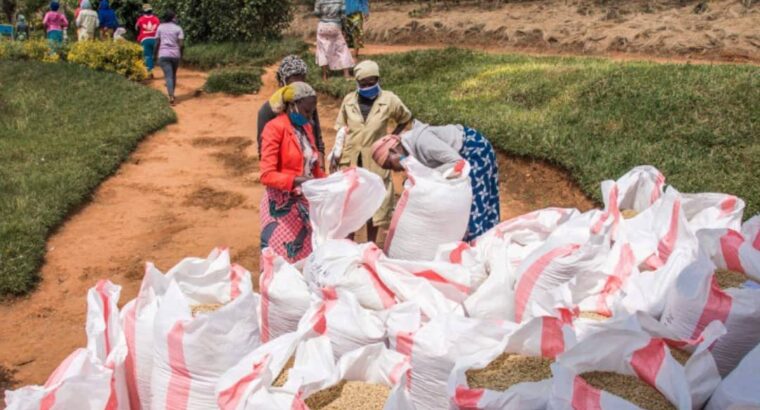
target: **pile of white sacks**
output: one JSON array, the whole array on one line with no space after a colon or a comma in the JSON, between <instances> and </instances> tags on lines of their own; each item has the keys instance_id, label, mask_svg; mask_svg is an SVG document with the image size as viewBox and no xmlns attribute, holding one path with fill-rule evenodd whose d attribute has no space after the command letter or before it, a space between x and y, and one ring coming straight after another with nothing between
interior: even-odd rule
<instances>
[{"instance_id":1,"label":"pile of white sacks","mask_svg":"<svg viewBox=\"0 0 760 410\"><path fill-rule=\"evenodd\" d=\"M749 279L760 280L760 215L742 224L744 203L734 196L721 194L683 194L665 185L665 176L650 166L637 167L616 181L602 182L605 208L582 213L575 209L547 208L505 221L472 243L460 243L468 213L450 209L467 209L471 197L466 171L461 179L415 173L414 166L394 219L394 234L388 245L390 256L372 244L358 244L341 238L358 229L383 201L382 182L362 170L349 170L303 187L311 205L315 252L296 266L265 249L257 294L248 271L231 263L227 249L216 249L206 258L187 258L164 274L148 263L139 295L119 310L120 287L103 280L88 292L87 347L71 353L44 384L6 392L7 409L305 409L308 396L345 380L382 384L392 389L385 409L636 409L632 403L586 384L578 375L590 371L614 372L637 377L655 388L678 409L760 406L760 288ZM465 371L482 368L504 352L553 358L549 380L517 384L505 391L469 388ZM713 276L717 268L746 273L748 282L739 288L721 289ZM291 357L296 358L283 387L272 385ZM684 366L674 359L670 349L676 347L693 353ZM609 317L605 322L581 318L579 312L592 312ZM194 305L222 305L212 312L193 314ZM623 218L622 210L636 210L636 216ZM392 258L394 248L404 255L407 259Z\"/></svg>"}]
</instances>

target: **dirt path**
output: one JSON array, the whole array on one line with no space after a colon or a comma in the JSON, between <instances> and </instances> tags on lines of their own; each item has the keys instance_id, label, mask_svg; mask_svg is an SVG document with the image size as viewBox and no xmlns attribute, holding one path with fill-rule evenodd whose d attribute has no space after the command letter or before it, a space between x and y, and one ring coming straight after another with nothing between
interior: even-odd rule
<instances>
[{"instance_id":1,"label":"dirt path","mask_svg":"<svg viewBox=\"0 0 760 410\"><path fill-rule=\"evenodd\" d=\"M30 296L0 306L0 365L13 371L17 385L41 384L66 355L85 344L86 290L102 277L122 286L122 304L137 294L145 261L153 261L164 271L185 256L205 256L215 245L231 246L235 260L254 272L258 268L259 238L258 205L263 191L258 179L258 163L255 144L256 114L258 108L275 89L274 70L270 68L264 76L264 86L259 94L239 97L195 94L205 81L205 74L180 69L178 87L177 123L145 139L118 172L95 191L92 201L72 216L50 237L40 285ZM502 176L502 210L505 218L550 205L589 208L592 204L562 172L539 162L509 159L502 155L500 161ZM327 146L331 147L334 140L333 121L338 109L338 101L323 98L319 105ZM381 52L402 52L405 47L382 47ZM162 90L162 80L155 80L151 86Z\"/></svg>"}]
</instances>

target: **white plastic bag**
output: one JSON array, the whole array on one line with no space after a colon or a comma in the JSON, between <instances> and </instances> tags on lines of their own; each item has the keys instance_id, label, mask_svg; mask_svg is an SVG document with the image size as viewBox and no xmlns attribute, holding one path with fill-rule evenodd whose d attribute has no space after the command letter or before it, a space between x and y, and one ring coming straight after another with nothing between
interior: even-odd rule
<instances>
[{"instance_id":1,"label":"white plastic bag","mask_svg":"<svg viewBox=\"0 0 760 410\"><path fill-rule=\"evenodd\" d=\"M719 339L712 350L721 375L725 376L735 368L746 354L760 342L760 289L729 289L724 291L719 288L713 274L715 266L705 255L700 253L699 259L685 269L666 298L667 302L661 321L683 339L695 339L713 319L721 321L727 329L727 334Z\"/></svg>"},{"instance_id":2,"label":"white plastic bag","mask_svg":"<svg viewBox=\"0 0 760 410\"><path fill-rule=\"evenodd\" d=\"M386 331L383 318L379 313L362 308L352 293L347 291L331 289L323 289L321 297L313 297L311 307L303 316L298 328L299 333L311 337L326 335L330 339L336 360L346 353L360 347L380 342L385 339Z\"/></svg>"},{"instance_id":3,"label":"white plastic bag","mask_svg":"<svg viewBox=\"0 0 760 410\"><path fill-rule=\"evenodd\" d=\"M683 200L683 210L686 217L692 230L696 232L702 229L732 229L737 231L741 229L742 216L745 206L744 200L732 195L717 193L699 193L695 194L682 194Z\"/></svg>"},{"instance_id":4,"label":"white plastic bag","mask_svg":"<svg viewBox=\"0 0 760 410\"><path fill-rule=\"evenodd\" d=\"M472 190L469 175L471 166L465 162L463 167L456 166L442 174L435 170L426 167L410 156L403 163L407 171L407 183L394 212L385 246L386 254L393 259L432 260L439 245L457 241L463 238L467 230L472 200ZM461 171L459 177L448 179L450 174Z\"/></svg>"},{"instance_id":5,"label":"white plastic bag","mask_svg":"<svg viewBox=\"0 0 760 410\"><path fill-rule=\"evenodd\" d=\"M516 272L517 282L515 289L515 322L522 322L526 317L526 312L531 301L545 299L545 293L569 281L579 274L603 276L604 267L610 250L609 239L606 235L591 235L589 228L591 220L595 217L595 212L589 212L573 219L564 224L553 233L544 244L533 252L521 263Z\"/></svg>"},{"instance_id":6,"label":"white plastic bag","mask_svg":"<svg viewBox=\"0 0 760 410\"><path fill-rule=\"evenodd\" d=\"M552 365L553 383L553 391L548 408L553 409L596 408L602 409L637 408L623 399L594 388L578 376L583 373L593 371L607 371L637 377L658 390L679 409L692 409L692 399L688 380L683 367L673 358L663 339L652 338L645 332L623 329L610 329L596 334L591 338L579 343L560 356L559 360Z\"/></svg>"},{"instance_id":7,"label":"white plastic bag","mask_svg":"<svg viewBox=\"0 0 760 410\"><path fill-rule=\"evenodd\" d=\"M313 246L316 250L329 239L342 239L361 228L381 205L386 195L385 186L381 178L375 174L362 168L350 168L334 173L326 178L308 181L302 185L303 193L309 203L309 215L313 230L312 237Z\"/></svg>"},{"instance_id":8,"label":"white plastic bag","mask_svg":"<svg viewBox=\"0 0 760 410\"><path fill-rule=\"evenodd\" d=\"M151 408L179 409L200 408L213 408L216 403L214 390L219 377L237 362L241 356L251 351L261 343L257 315L258 299L250 287L250 279L240 295L231 300L221 297L213 301L205 300L205 303L227 303L215 311L192 316L190 306L202 302L194 298L195 294L184 294L175 280L182 280L175 275L156 314L154 329L154 357L151 384Z\"/></svg>"},{"instance_id":9,"label":"white plastic bag","mask_svg":"<svg viewBox=\"0 0 760 410\"><path fill-rule=\"evenodd\" d=\"M616 181L606 181L601 184L610 187L609 182L614 183L617 188L617 193L614 197L617 210L633 210L637 212L642 212L656 202L661 196L663 192L665 184L665 176L658 170L651 166L637 166L622 176ZM605 201L607 209L612 204Z\"/></svg>"},{"instance_id":10,"label":"white plastic bag","mask_svg":"<svg viewBox=\"0 0 760 410\"><path fill-rule=\"evenodd\" d=\"M753 350L748 353L740 363L720 384L712 396L706 408L708 410L739 409L755 409L760 408L760 391L757 387L757 379L760 372L760 343Z\"/></svg>"},{"instance_id":11,"label":"white plastic bag","mask_svg":"<svg viewBox=\"0 0 760 410\"><path fill-rule=\"evenodd\" d=\"M79 348L68 356L56 369L47 380L44 386L29 386L11 391L6 391L5 404L7 410L59 410L70 409L99 410L106 409L109 404L112 392L111 381L113 372L102 365L88 349Z\"/></svg>"},{"instance_id":12,"label":"white plastic bag","mask_svg":"<svg viewBox=\"0 0 760 410\"><path fill-rule=\"evenodd\" d=\"M389 324L391 346L397 351L411 358L411 372L407 384L409 396L417 409L436 409L448 407L447 380L449 375L458 359L497 346L510 329L510 325L477 319L473 319L451 314L442 314L433 318L419 329L419 317L415 319L414 315L407 316L408 321L399 320Z\"/></svg>"},{"instance_id":13,"label":"white plastic bag","mask_svg":"<svg viewBox=\"0 0 760 410\"><path fill-rule=\"evenodd\" d=\"M394 294L383 282L379 277L375 269L375 263L381 256L382 252L374 243L357 244L349 240L328 240L308 257L304 266L304 276L310 288L313 293L320 294L323 288L341 289L352 293L364 308L376 310L383 310L395 304Z\"/></svg>"},{"instance_id":14,"label":"white plastic bag","mask_svg":"<svg viewBox=\"0 0 760 410\"><path fill-rule=\"evenodd\" d=\"M308 309L311 303L309 289L304 279L299 271L280 256L275 254L271 249L265 249L262 253L261 260L262 272L259 278L259 288L261 296L260 317L261 325L261 342L265 343L282 335L295 331L302 316Z\"/></svg>"},{"instance_id":15,"label":"white plastic bag","mask_svg":"<svg viewBox=\"0 0 760 410\"><path fill-rule=\"evenodd\" d=\"M8 409L66 409L70 408L122 410L130 409L130 403L125 370L126 345L120 328L118 302L121 288L106 280L101 280L87 292L87 320L86 325L87 349L78 349L66 358L51 375L44 386L31 386L7 392L5 403Z\"/></svg>"},{"instance_id":16,"label":"white plastic bag","mask_svg":"<svg viewBox=\"0 0 760 410\"><path fill-rule=\"evenodd\" d=\"M256 309L258 296L252 296L251 274L241 267L230 263L229 249L216 248L205 258L185 258L164 275L151 263L146 264L146 270L138 297L126 305L121 311L122 325L128 351L125 364L127 376L127 384L132 403L139 402L141 408L151 408L154 388L154 364L157 359L155 348L156 315L163 304L162 300L173 281L180 290L180 295L188 295L188 299L180 298L174 308L183 312L184 317L189 314L189 304L198 304L226 302L237 298L244 293L250 293L255 304L252 310L247 314L253 317L252 323L258 323Z\"/></svg>"},{"instance_id":17,"label":"white plastic bag","mask_svg":"<svg viewBox=\"0 0 760 410\"><path fill-rule=\"evenodd\" d=\"M486 389L472 388L468 385L466 371L473 369L480 369L485 367L503 353L509 353L527 356L541 356L553 359L575 343L575 337L571 323L557 317L535 317L515 328L495 346L458 359L448 379L448 392L451 402L451 408L471 410L478 409L545 409L551 392L552 383L550 379L533 383L522 383L515 385L504 391L497 391Z\"/></svg>"}]
</instances>

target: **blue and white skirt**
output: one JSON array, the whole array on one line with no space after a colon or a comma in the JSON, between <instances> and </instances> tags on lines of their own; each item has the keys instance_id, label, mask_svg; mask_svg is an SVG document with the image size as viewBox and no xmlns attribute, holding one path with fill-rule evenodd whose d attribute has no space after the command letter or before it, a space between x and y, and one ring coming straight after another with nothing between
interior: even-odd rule
<instances>
[{"instance_id":1,"label":"blue and white skirt","mask_svg":"<svg viewBox=\"0 0 760 410\"><path fill-rule=\"evenodd\" d=\"M490 142L478 131L464 126L465 135L462 149L459 154L470 163L471 169L470 176L473 195L473 199L467 233L464 240L468 242L476 238L500 223L500 205L498 175L498 165L494 149Z\"/></svg>"}]
</instances>

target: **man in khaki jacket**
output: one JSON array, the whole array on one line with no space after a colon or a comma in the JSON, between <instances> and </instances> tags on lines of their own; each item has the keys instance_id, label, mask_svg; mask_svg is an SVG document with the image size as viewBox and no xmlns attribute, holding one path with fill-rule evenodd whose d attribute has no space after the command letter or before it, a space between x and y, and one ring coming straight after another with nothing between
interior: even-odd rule
<instances>
[{"instance_id":1,"label":"man in khaki jacket","mask_svg":"<svg viewBox=\"0 0 760 410\"><path fill-rule=\"evenodd\" d=\"M347 127L348 132L341 156L333 166L345 167L356 166L362 167L380 176L386 184L387 194L383 204L367 225L368 241L376 241L379 228L386 228L390 225L395 199L391 171L383 169L372 160L371 149L373 143L387 134L390 125L396 126L391 133L399 134L413 118L411 112L394 93L381 89L379 82L380 77L378 65L372 61L365 61L355 66L354 73L358 89L345 97L335 124L336 130Z\"/></svg>"}]
</instances>

